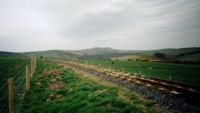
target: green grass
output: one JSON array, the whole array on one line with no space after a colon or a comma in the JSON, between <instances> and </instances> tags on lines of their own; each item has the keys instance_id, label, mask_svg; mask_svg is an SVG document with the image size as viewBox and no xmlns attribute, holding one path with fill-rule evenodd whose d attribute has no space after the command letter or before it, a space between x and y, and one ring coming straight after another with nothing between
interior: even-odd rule
<instances>
[{"instance_id":1,"label":"green grass","mask_svg":"<svg viewBox=\"0 0 200 113\"><path fill-rule=\"evenodd\" d=\"M17 72L21 71L19 70L24 66L25 68L25 64L28 63L28 60L20 58L10 57L0 57L0 86L6 83L7 83L7 79L11 77L15 77Z\"/></svg>"},{"instance_id":2,"label":"green grass","mask_svg":"<svg viewBox=\"0 0 200 113\"><path fill-rule=\"evenodd\" d=\"M31 90L26 93L24 101L22 108L21 113L142 113L146 112L151 113L157 112L152 109L153 103L148 101L144 100L132 93L127 91L127 93L123 92L123 97L126 97L127 99L122 99L119 93L121 91L118 87L103 85L91 79L87 79L81 76L76 74L71 70L57 65L53 63L42 61L44 60L39 60L37 64L37 68L36 72L31 79ZM61 79L65 83L65 87L61 89L57 90L50 90L48 87L52 80L57 78ZM44 76L46 75L42 72L46 69L51 70L58 69L62 72L58 75L51 74L48 76ZM64 96L61 99L56 97L49 99L49 95L60 95Z\"/></svg>"},{"instance_id":3,"label":"green grass","mask_svg":"<svg viewBox=\"0 0 200 113\"><path fill-rule=\"evenodd\" d=\"M108 68L108 67L119 71L123 71L131 73L140 73L144 75L144 76L160 78L165 79L170 79L170 75L172 80L183 82L189 84L197 85L200 86L200 65L182 64L163 63L154 62L150 62L124 61L118 61L100 60L90 60L86 61L82 61L91 64L101 65L102 66Z\"/></svg>"},{"instance_id":4,"label":"green grass","mask_svg":"<svg viewBox=\"0 0 200 113\"><path fill-rule=\"evenodd\" d=\"M183 61L200 61L200 53L196 54L195 54L183 56L179 58L178 59L178 60Z\"/></svg>"},{"instance_id":5,"label":"green grass","mask_svg":"<svg viewBox=\"0 0 200 113\"><path fill-rule=\"evenodd\" d=\"M8 95L7 97L8 93L7 90L8 90L7 86L7 82L8 78L13 78L15 89L17 84L18 85L23 82L21 78L25 77L25 64L29 63L27 59L23 59L19 57L0 57L0 95L1 93L0 100L0 112L5 113L7 113L8 109L7 107L8 105ZM18 99L19 98L15 98L16 102Z\"/></svg>"},{"instance_id":6,"label":"green grass","mask_svg":"<svg viewBox=\"0 0 200 113\"><path fill-rule=\"evenodd\" d=\"M0 57L0 86L8 85L7 84L7 83L8 78L18 78L18 76L23 76L19 73L23 73L25 68L25 66L28 62L28 60L27 59L23 59L18 57Z\"/></svg>"}]
</instances>

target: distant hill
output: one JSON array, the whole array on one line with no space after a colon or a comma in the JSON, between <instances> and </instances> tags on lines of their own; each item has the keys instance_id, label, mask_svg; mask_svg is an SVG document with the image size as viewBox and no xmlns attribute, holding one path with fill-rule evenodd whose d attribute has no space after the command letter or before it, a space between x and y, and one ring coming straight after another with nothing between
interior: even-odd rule
<instances>
[{"instance_id":1,"label":"distant hill","mask_svg":"<svg viewBox=\"0 0 200 113\"><path fill-rule=\"evenodd\" d=\"M80 59L106 59L114 57L118 57L126 55L135 54L137 54L139 51L122 50L119 50L106 47L105 48L101 48L95 47L97 48L85 49L81 50L67 51L69 52L79 56Z\"/></svg>"},{"instance_id":2,"label":"distant hill","mask_svg":"<svg viewBox=\"0 0 200 113\"><path fill-rule=\"evenodd\" d=\"M111 48L100 48L96 47L96 48L87 49L79 50L69 50L66 52L71 52L72 53L80 56L93 55L107 54L118 53L120 52L120 50L116 50Z\"/></svg>"},{"instance_id":3,"label":"distant hill","mask_svg":"<svg viewBox=\"0 0 200 113\"><path fill-rule=\"evenodd\" d=\"M17 53L11 52L0 51L0 57L21 57L25 55L21 53Z\"/></svg>"},{"instance_id":4,"label":"distant hill","mask_svg":"<svg viewBox=\"0 0 200 113\"><path fill-rule=\"evenodd\" d=\"M0 56L10 56L19 55L17 56L25 55L29 56L34 54L35 55L39 57L59 58L66 59L105 59L124 60L134 60L151 61L178 62L200 62L200 47L192 48L169 49L149 50L120 50L109 48L110 47L100 48L96 47L96 48L87 49L79 50L56 50L40 51L21 53L1 52L0 51ZM164 58L163 56L164 54Z\"/></svg>"},{"instance_id":5,"label":"distant hill","mask_svg":"<svg viewBox=\"0 0 200 113\"><path fill-rule=\"evenodd\" d=\"M137 54L130 55L126 55L119 57L114 57L111 59L126 60L134 60L151 61L157 61L174 62L193 63L191 62L195 63L196 62L200 63L200 48L198 47L195 48L188 48L172 49L168 49L152 50L141 51ZM155 55L157 54L162 54L166 57L161 58Z\"/></svg>"},{"instance_id":6,"label":"distant hill","mask_svg":"<svg viewBox=\"0 0 200 113\"><path fill-rule=\"evenodd\" d=\"M127 55L131 54L131 52L124 50L118 50L110 48L100 48L96 47L96 48L87 49L79 50L56 50L40 51L30 52L24 53L29 56L31 55L35 55L39 57L46 57L55 58L72 59L97 59L110 58L120 56Z\"/></svg>"},{"instance_id":7,"label":"distant hill","mask_svg":"<svg viewBox=\"0 0 200 113\"><path fill-rule=\"evenodd\" d=\"M79 56L70 52L69 52L62 50L50 50L46 51L42 51L30 52L24 53L29 56L32 55L36 55L38 57L44 57L55 58L70 59L78 59Z\"/></svg>"}]
</instances>

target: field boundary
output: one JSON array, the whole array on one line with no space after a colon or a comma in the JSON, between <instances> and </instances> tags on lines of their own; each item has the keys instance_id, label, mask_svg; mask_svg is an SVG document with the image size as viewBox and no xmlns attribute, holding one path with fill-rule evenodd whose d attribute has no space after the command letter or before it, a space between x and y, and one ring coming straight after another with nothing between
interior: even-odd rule
<instances>
[{"instance_id":1,"label":"field boundary","mask_svg":"<svg viewBox=\"0 0 200 113\"><path fill-rule=\"evenodd\" d=\"M23 100L25 93L29 91L30 89L30 78L34 73L36 69L36 65L37 59L36 57L31 57L31 65L26 65L25 68L25 74L23 75L26 75L19 78L15 77L16 78L8 78L8 101L9 99L8 104L8 112L11 113L19 113L20 109L19 109L23 101ZM24 68L23 66L22 69ZM25 85L25 89L24 87ZM17 79L19 80L16 80Z\"/></svg>"}]
</instances>

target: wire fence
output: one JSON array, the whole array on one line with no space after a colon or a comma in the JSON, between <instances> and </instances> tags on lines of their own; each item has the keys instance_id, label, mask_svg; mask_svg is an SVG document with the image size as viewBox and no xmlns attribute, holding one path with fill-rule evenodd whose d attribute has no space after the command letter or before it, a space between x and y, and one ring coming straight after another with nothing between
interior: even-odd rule
<instances>
[{"instance_id":1,"label":"wire fence","mask_svg":"<svg viewBox=\"0 0 200 113\"><path fill-rule=\"evenodd\" d=\"M25 67L24 65L22 76L20 76L15 79L14 80L14 109L15 113L19 113L21 105L22 104L25 93Z\"/></svg>"},{"instance_id":2,"label":"wire fence","mask_svg":"<svg viewBox=\"0 0 200 113\"><path fill-rule=\"evenodd\" d=\"M0 104L1 102L0 108L0 112L3 113L8 113L8 97L7 99L8 95L8 89L7 91L8 87L6 86L8 86L6 82L2 87L1 85L0 92L1 93L0 100Z\"/></svg>"},{"instance_id":3,"label":"wire fence","mask_svg":"<svg viewBox=\"0 0 200 113\"><path fill-rule=\"evenodd\" d=\"M21 67L17 72L13 78L13 84L14 88L13 86L14 94L13 93L14 100L14 109L15 113L19 113L20 111L21 104L22 104L25 93L25 65ZM8 85L7 81L3 81L6 82L1 86L0 87L0 95L1 93L0 100L0 104L1 102L0 109L0 113L9 113L8 102Z\"/></svg>"}]
</instances>

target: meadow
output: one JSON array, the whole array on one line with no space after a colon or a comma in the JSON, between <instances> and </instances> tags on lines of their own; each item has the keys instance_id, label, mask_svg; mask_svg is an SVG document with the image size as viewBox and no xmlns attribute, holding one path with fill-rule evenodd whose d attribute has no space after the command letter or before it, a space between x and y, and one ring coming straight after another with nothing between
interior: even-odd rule
<instances>
[{"instance_id":1,"label":"meadow","mask_svg":"<svg viewBox=\"0 0 200 113\"><path fill-rule=\"evenodd\" d=\"M58 66L54 63L47 61L42 60L38 60L36 72L31 79L31 91L27 92L24 98L24 101L22 105L21 113L132 113L130 112L139 113L145 113L143 112L154 113L159 111L155 110L151 107L155 104L154 103L146 100L129 91L116 86L111 85L107 85L98 81L98 78L92 79L88 76L84 77L75 73L70 69L65 68L62 66Z\"/></svg>"},{"instance_id":2,"label":"meadow","mask_svg":"<svg viewBox=\"0 0 200 113\"><path fill-rule=\"evenodd\" d=\"M15 112L18 113L80 113L139 113L147 113L166 112L166 109L156 105L156 102L145 99L139 95L120 86L91 75L83 74L78 73L78 71L64 65L59 65L54 60L43 58L38 58L37 62L37 66L36 70L34 74L31 78L31 86L30 91L25 91L25 65L30 63L30 59L25 58L13 57L0 57L0 78L0 90L2 95L0 98L1 107L0 105L0 112L7 113L8 111L8 96L7 80L12 77L14 80L14 88ZM120 71L128 72L133 74L138 73L148 77L153 77L165 79L169 79L190 84L199 86L200 80L199 82L200 69L199 65L183 64L162 63L152 62L131 61L109 60L83 60L80 62L97 65L101 67L114 69Z\"/></svg>"},{"instance_id":3,"label":"meadow","mask_svg":"<svg viewBox=\"0 0 200 113\"><path fill-rule=\"evenodd\" d=\"M129 61L111 60L82 60L82 62L90 64L98 65L98 66L106 68L111 68L116 70L119 71L127 72L132 74L137 73L144 76L148 77L152 77L170 80L172 80L185 83L188 84L197 85L195 86L200 86L200 67L199 65L189 64L182 64L166 63L152 62L134 61Z\"/></svg>"}]
</instances>

